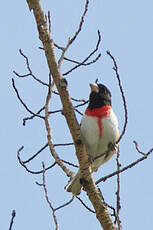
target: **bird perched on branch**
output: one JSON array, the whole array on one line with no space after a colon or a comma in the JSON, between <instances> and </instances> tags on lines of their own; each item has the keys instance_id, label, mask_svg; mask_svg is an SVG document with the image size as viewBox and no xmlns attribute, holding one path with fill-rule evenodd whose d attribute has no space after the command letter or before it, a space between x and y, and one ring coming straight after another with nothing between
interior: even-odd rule
<instances>
[{"instance_id":1,"label":"bird perched on branch","mask_svg":"<svg viewBox=\"0 0 153 230\"><path fill-rule=\"evenodd\" d=\"M100 166L106 162L112 157L116 150L116 144L115 144L119 137L118 122L117 118L112 109L111 104L111 94L107 87L102 84L93 83L90 84L91 92L89 98L89 103L84 115L83 116L81 122L81 126L82 140L86 147L87 152L89 156L92 161L92 171L97 171ZM76 196L80 193L82 187L80 183L80 171L79 171L68 184L65 188L68 192L72 192L72 194Z\"/></svg>"}]
</instances>

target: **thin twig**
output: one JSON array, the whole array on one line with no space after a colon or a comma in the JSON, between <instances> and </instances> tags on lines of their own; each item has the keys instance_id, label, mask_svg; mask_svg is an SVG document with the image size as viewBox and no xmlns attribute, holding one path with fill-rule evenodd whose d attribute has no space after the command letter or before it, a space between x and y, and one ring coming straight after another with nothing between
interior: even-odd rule
<instances>
[{"instance_id":1,"label":"thin twig","mask_svg":"<svg viewBox=\"0 0 153 230\"><path fill-rule=\"evenodd\" d=\"M33 119L33 118L37 116L33 115L32 116L24 118L23 121L23 126L27 125L26 124L26 121L29 120ZM38 115L45 109L44 106L40 109L39 109L37 113L36 114Z\"/></svg>"},{"instance_id":2,"label":"thin twig","mask_svg":"<svg viewBox=\"0 0 153 230\"><path fill-rule=\"evenodd\" d=\"M20 155L19 153L18 156L20 160L20 162L23 167L23 164L26 169L27 171L32 173L34 174L38 174L43 172L41 171L35 172L30 170L26 167L25 167L26 166L24 165L28 163L36 157L44 150L48 147L48 143L46 144L38 151L32 156L28 159L24 161L21 160ZM54 147L67 146L71 146L75 144L73 143L66 143L62 144L62 143L60 144L54 144ZM61 159L64 163L69 164L71 166L79 168L78 167L78 166L74 164ZM52 165L47 168L46 169L46 170L50 168L51 168ZM19 152L20 154L21 149Z\"/></svg>"},{"instance_id":3,"label":"thin twig","mask_svg":"<svg viewBox=\"0 0 153 230\"><path fill-rule=\"evenodd\" d=\"M75 144L72 142L70 143L66 143L54 144L54 147L67 146L71 146Z\"/></svg>"},{"instance_id":4,"label":"thin twig","mask_svg":"<svg viewBox=\"0 0 153 230\"><path fill-rule=\"evenodd\" d=\"M81 65L86 66L90 65L96 62L101 56L101 54L98 54L96 58L91 61L87 63L78 62L78 61L65 57L64 56L64 60L77 64Z\"/></svg>"},{"instance_id":5,"label":"thin twig","mask_svg":"<svg viewBox=\"0 0 153 230\"><path fill-rule=\"evenodd\" d=\"M67 164L74 167L78 168L79 166L72 163L64 160L62 159L61 158L62 162L65 162L63 163Z\"/></svg>"},{"instance_id":6,"label":"thin twig","mask_svg":"<svg viewBox=\"0 0 153 230\"><path fill-rule=\"evenodd\" d=\"M55 208L54 211L56 211L67 206L71 203L72 203L73 199L74 201L75 196L72 196L72 197L69 201L64 204L59 206L60 207Z\"/></svg>"},{"instance_id":7,"label":"thin twig","mask_svg":"<svg viewBox=\"0 0 153 230\"><path fill-rule=\"evenodd\" d=\"M45 149L48 147L48 143L46 144L38 151L36 152L38 153L36 153L31 157L25 161L22 161L23 164L27 164L28 163L36 157Z\"/></svg>"},{"instance_id":8,"label":"thin twig","mask_svg":"<svg viewBox=\"0 0 153 230\"><path fill-rule=\"evenodd\" d=\"M84 99L78 99L71 97L71 100L77 102L81 102L86 103L88 102Z\"/></svg>"},{"instance_id":9,"label":"thin twig","mask_svg":"<svg viewBox=\"0 0 153 230\"><path fill-rule=\"evenodd\" d=\"M60 68L62 62L64 58L65 53L68 49L70 45L70 39L69 39L66 46L63 50L61 55L58 61L58 67Z\"/></svg>"},{"instance_id":10,"label":"thin twig","mask_svg":"<svg viewBox=\"0 0 153 230\"><path fill-rule=\"evenodd\" d=\"M116 171L108 175L103 177L96 181L96 184L98 184L103 181L103 182L107 180L107 179L112 177L125 171L128 169L133 167L142 161L146 159L147 159L148 156L153 152L153 148L151 148L144 156L135 161L119 170Z\"/></svg>"},{"instance_id":11,"label":"thin twig","mask_svg":"<svg viewBox=\"0 0 153 230\"><path fill-rule=\"evenodd\" d=\"M119 138L116 143L119 143L122 138L123 137L125 133L128 120L128 114L126 101L123 89L120 78L118 71L118 67L115 59L111 53L109 52L111 51L107 51L107 53L110 57L112 60L114 64L113 70L115 71L118 82L118 83L122 97L123 103L125 114L125 119L124 123L123 130Z\"/></svg>"},{"instance_id":12,"label":"thin twig","mask_svg":"<svg viewBox=\"0 0 153 230\"><path fill-rule=\"evenodd\" d=\"M85 105L90 101L88 100L86 101L85 101L82 103L78 105L74 106L74 108L77 108Z\"/></svg>"},{"instance_id":13,"label":"thin twig","mask_svg":"<svg viewBox=\"0 0 153 230\"><path fill-rule=\"evenodd\" d=\"M43 171L42 178L43 182L42 185L44 190L45 196L45 198L49 206L52 211L52 214L55 225L55 229L58 230L59 228L58 221L57 223L57 218L55 214L55 210L52 205L49 199L48 194L47 187L46 187L45 172L46 172L44 163L42 162Z\"/></svg>"},{"instance_id":14,"label":"thin twig","mask_svg":"<svg viewBox=\"0 0 153 230\"><path fill-rule=\"evenodd\" d=\"M81 31L84 21L88 8L89 2L89 0L86 0L84 11L81 17L81 19L77 30L72 38L68 40L68 42L66 46L66 48L60 46L55 43L54 44L55 47L63 51L62 57L59 59L59 65L60 65L62 60L64 57L64 55L63 55L69 47L74 41L77 37L78 35ZM44 49L42 48L40 47L40 49Z\"/></svg>"},{"instance_id":15,"label":"thin twig","mask_svg":"<svg viewBox=\"0 0 153 230\"><path fill-rule=\"evenodd\" d=\"M114 207L105 202L105 203L108 207L109 208L114 212L110 215L114 217L115 217L115 221L114 222L116 221L116 212Z\"/></svg>"},{"instance_id":16,"label":"thin twig","mask_svg":"<svg viewBox=\"0 0 153 230\"><path fill-rule=\"evenodd\" d=\"M15 210L13 210L11 215L11 219L10 223L9 230L12 230L13 222L16 215L16 214Z\"/></svg>"},{"instance_id":17,"label":"thin twig","mask_svg":"<svg viewBox=\"0 0 153 230\"><path fill-rule=\"evenodd\" d=\"M120 215L119 217L121 207L120 200L120 174L117 174L117 184L116 199L116 211L117 209L116 214L116 219L118 226L118 230L121 230L122 228L121 224ZM119 146L118 148L116 160L117 164L117 169L119 172L121 165L119 161L119 159L120 153L119 155L120 150L119 152Z\"/></svg>"},{"instance_id":18,"label":"thin twig","mask_svg":"<svg viewBox=\"0 0 153 230\"><path fill-rule=\"evenodd\" d=\"M83 13L81 19L78 29L74 35L71 39L69 38L66 46L62 51L62 53L58 61L58 66L60 69L60 66L64 58L65 53L68 49L69 47L74 41L78 35L81 31L83 23L84 23L84 19L88 9L89 0L86 0L85 8Z\"/></svg>"},{"instance_id":19,"label":"thin twig","mask_svg":"<svg viewBox=\"0 0 153 230\"><path fill-rule=\"evenodd\" d=\"M89 102L87 101L86 101L82 103L73 107L75 111L79 113L81 115L83 115L81 112L76 109L76 108L81 107L87 104ZM62 109L58 109L60 110L49 111L49 114L52 114L62 112Z\"/></svg>"},{"instance_id":20,"label":"thin twig","mask_svg":"<svg viewBox=\"0 0 153 230\"><path fill-rule=\"evenodd\" d=\"M98 32L98 41L96 45L96 47L84 60L80 63L76 65L66 72L64 74L63 72L63 76L67 75L77 68L81 66L86 62L87 62L90 57L96 52L98 52L96 51L100 48L99 47L101 41L101 37L99 29ZM96 59L96 61L100 58L101 54L100 53Z\"/></svg>"},{"instance_id":21,"label":"thin twig","mask_svg":"<svg viewBox=\"0 0 153 230\"><path fill-rule=\"evenodd\" d=\"M49 114L53 114L62 112L62 109L58 109L60 110L49 111Z\"/></svg>"},{"instance_id":22,"label":"thin twig","mask_svg":"<svg viewBox=\"0 0 153 230\"><path fill-rule=\"evenodd\" d=\"M82 117L83 115L83 113L82 113L77 109L74 110L81 115Z\"/></svg>"},{"instance_id":23,"label":"thin twig","mask_svg":"<svg viewBox=\"0 0 153 230\"><path fill-rule=\"evenodd\" d=\"M23 101L20 96L18 91L15 85L15 82L13 78L12 79L12 85L16 93L17 97L21 103L28 112L34 116L44 119L44 117L31 111L28 107Z\"/></svg>"},{"instance_id":24,"label":"thin twig","mask_svg":"<svg viewBox=\"0 0 153 230\"><path fill-rule=\"evenodd\" d=\"M84 99L78 99L71 97L71 100L76 102L80 102L87 103L89 102ZM52 93L54 93L54 94L59 96L59 93L53 90L52 89Z\"/></svg>"},{"instance_id":25,"label":"thin twig","mask_svg":"<svg viewBox=\"0 0 153 230\"><path fill-rule=\"evenodd\" d=\"M134 139L133 143L135 144L136 149L138 152L139 153L144 156L146 155L146 154L139 150L138 145L138 144Z\"/></svg>"},{"instance_id":26,"label":"thin twig","mask_svg":"<svg viewBox=\"0 0 153 230\"><path fill-rule=\"evenodd\" d=\"M98 61L98 60L101 56L101 53L100 53L96 56L97 57L92 60L92 61L85 63L83 61L81 62L68 58L64 56L63 59L64 60L68 61L72 63L74 63L78 65L88 66L92 64L93 64ZM63 47L61 47L54 43L55 47L57 47L57 48L62 50L62 52L63 50L65 54L65 48ZM39 49L44 50L44 48L40 47L39 48ZM29 73L28 76L30 75Z\"/></svg>"},{"instance_id":27,"label":"thin twig","mask_svg":"<svg viewBox=\"0 0 153 230\"><path fill-rule=\"evenodd\" d=\"M77 37L78 35L81 31L84 21L87 11L88 10L89 0L86 0L84 11L81 17L81 21L80 21L78 29L72 38L71 38L69 43L72 44Z\"/></svg>"},{"instance_id":28,"label":"thin twig","mask_svg":"<svg viewBox=\"0 0 153 230\"><path fill-rule=\"evenodd\" d=\"M49 29L49 33L51 33L51 18L50 11L48 11L48 17Z\"/></svg>"},{"instance_id":29,"label":"thin twig","mask_svg":"<svg viewBox=\"0 0 153 230\"><path fill-rule=\"evenodd\" d=\"M52 215L54 220L55 226L56 228L54 229L58 230L59 228L58 221L57 223L57 218L55 214L56 211L65 207L69 205L73 201L75 197L73 195L72 197L69 201L64 204L59 206L60 207L54 208L52 204L51 205L51 200L50 202L48 195L48 191L46 185L45 173L46 171L45 166L43 161L42 164L43 169L42 180L42 184L41 184L37 182L35 183L38 185L43 187L45 195L45 198L49 206L52 211Z\"/></svg>"},{"instance_id":30,"label":"thin twig","mask_svg":"<svg viewBox=\"0 0 153 230\"><path fill-rule=\"evenodd\" d=\"M21 159L20 154L21 150L22 151L24 147L23 145L17 152L17 156L18 160L22 167L24 167L26 171L32 174L39 174L43 173L43 170L37 171L33 171L29 169L28 168L23 162ZM46 171L52 168L56 165L56 163L55 161L52 165L48 166L45 170Z\"/></svg>"},{"instance_id":31,"label":"thin twig","mask_svg":"<svg viewBox=\"0 0 153 230\"><path fill-rule=\"evenodd\" d=\"M76 197L87 210L95 214L95 211L94 211L87 206L81 199L80 197L76 196Z\"/></svg>"},{"instance_id":32,"label":"thin twig","mask_svg":"<svg viewBox=\"0 0 153 230\"><path fill-rule=\"evenodd\" d=\"M20 48L19 51L21 55L22 56L23 56L26 62L27 70L30 72L27 74L21 75L19 74L15 71L12 72L16 75L16 76L20 78L24 78L30 76L35 80L41 84L48 87L49 85L46 83L37 78L32 72L32 70L31 70L28 58L22 51Z\"/></svg>"}]
</instances>

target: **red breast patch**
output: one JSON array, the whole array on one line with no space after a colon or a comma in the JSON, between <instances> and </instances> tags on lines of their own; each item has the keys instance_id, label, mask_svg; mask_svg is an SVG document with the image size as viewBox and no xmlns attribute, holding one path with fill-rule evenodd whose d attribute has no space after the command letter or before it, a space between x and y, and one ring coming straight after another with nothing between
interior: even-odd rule
<instances>
[{"instance_id":1,"label":"red breast patch","mask_svg":"<svg viewBox=\"0 0 153 230\"><path fill-rule=\"evenodd\" d=\"M103 106L99 108L93 109L87 108L85 112L86 115L90 116L97 117L97 121L99 129L99 139L102 135L102 118L107 117L110 115L111 110L111 106L109 105L105 106Z\"/></svg>"}]
</instances>

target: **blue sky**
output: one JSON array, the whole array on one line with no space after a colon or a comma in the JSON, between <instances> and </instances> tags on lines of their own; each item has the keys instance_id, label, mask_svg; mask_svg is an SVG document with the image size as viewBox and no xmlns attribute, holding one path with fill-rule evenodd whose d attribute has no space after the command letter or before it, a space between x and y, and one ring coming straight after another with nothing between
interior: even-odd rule
<instances>
[{"instance_id":1,"label":"blue sky","mask_svg":"<svg viewBox=\"0 0 153 230\"><path fill-rule=\"evenodd\" d=\"M16 216L13 229L43 229L47 230L55 228L51 213L45 200L42 188L36 185L35 181L41 182L41 175L30 175L19 165L16 155L17 150L24 144L25 149L21 152L22 159L26 159L46 144L46 133L44 123L38 118L28 122L24 128L22 124L22 118L29 116L17 99L11 85L11 78L14 77L16 85L22 97L28 106L35 111L44 105L47 89L29 77L25 79L17 79L13 73L13 69L21 74L27 73L24 59L18 53L19 48L29 57L31 67L36 76L47 83L48 77L48 69L43 51L39 50L40 43L33 16L28 9L26 1L17 1L17 5L12 1L3 1L1 5L1 40L0 44L1 68L1 88L0 92L1 100L1 165L0 169L1 185L1 194L0 199L1 211L0 225L2 229L8 229L12 209L16 209ZM121 154L120 160L122 167L140 157L133 144L133 140L137 141L141 150L147 152L153 145L152 102L153 82L152 78L153 74L153 16L152 12L153 4L152 0L140 1L124 1L99 0L90 2L89 7L83 28L78 38L65 55L78 61L84 59L94 48L97 41L97 29L101 32L102 40L99 51L102 55L101 59L94 65L77 69L67 77L71 97L88 99L89 91L89 83L98 78L111 90L112 94L113 109L117 115L121 131L124 123L124 112L118 85L114 74L112 62L105 51L109 49L115 57L118 64L121 79L126 97L128 109L128 124L126 133L120 144ZM121 175L121 218L123 230L140 229L138 230L150 229L153 224L152 212L153 200L153 187L152 172L153 156L151 155L148 159ZM64 46L69 38L76 31L85 1L58 1L41 1L46 14L49 9L51 13L52 35L53 39L60 45ZM56 212L60 230L72 229L100 229L100 225L93 214L84 209L76 199L72 204ZM57 166L46 173L47 186L50 199L55 208L71 199L71 195L64 191L64 187L68 180L61 170ZM72 142L72 141L63 116L57 115L51 115L51 122L53 129L53 137L54 143ZM107 202L111 205L115 205L116 178L113 178L99 185ZM41 155L28 166L31 170L40 170L42 160L48 167L53 161L47 148ZM96 179L108 174L116 169L115 158L112 158L109 162L100 168L98 172L94 175ZM56 149L59 155L64 159L77 163L73 147ZM50 110L60 109L61 105L58 97L54 95L51 105ZM70 69L70 64L63 62L61 69L62 73ZM81 197L91 206L83 191ZM60 54L56 49L57 58ZM80 122L81 116L77 115ZM84 112L85 107L80 110Z\"/></svg>"}]
</instances>

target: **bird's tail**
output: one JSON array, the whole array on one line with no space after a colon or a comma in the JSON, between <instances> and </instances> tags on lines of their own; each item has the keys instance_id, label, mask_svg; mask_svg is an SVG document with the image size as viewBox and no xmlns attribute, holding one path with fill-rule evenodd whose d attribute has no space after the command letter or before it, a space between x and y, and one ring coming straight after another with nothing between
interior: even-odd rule
<instances>
[{"instance_id":1,"label":"bird's tail","mask_svg":"<svg viewBox=\"0 0 153 230\"><path fill-rule=\"evenodd\" d=\"M78 172L70 181L65 187L66 191L70 192L75 196L79 195L81 191L82 185L81 187L80 180L80 172Z\"/></svg>"}]
</instances>

